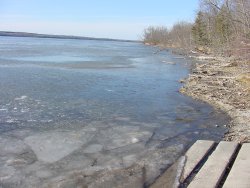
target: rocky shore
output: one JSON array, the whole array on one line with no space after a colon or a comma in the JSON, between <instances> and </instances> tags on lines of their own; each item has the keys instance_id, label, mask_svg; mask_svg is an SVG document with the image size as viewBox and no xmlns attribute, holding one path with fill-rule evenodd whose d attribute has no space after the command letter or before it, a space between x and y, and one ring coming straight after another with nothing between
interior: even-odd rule
<instances>
[{"instance_id":1,"label":"rocky shore","mask_svg":"<svg viewBox=\"0 0 250 188\"><path fill-rule=\"evenodd\" d=\"M224 135L224 140L229 141L233 141L241 143L250 142L250 61L239 61L230 59L207 56L196 55L191 57L201 61L196 64L188 78L179 82L186 83L180 90L180 92L189 96L197 100L203 101L211 105L216 109L222 110L228 114L230 118L230 121L228 125L223 125L228 127L228 132ZM179 177L183 170L181 165L182 157L174 163L162 176L163 178L158 178L150 188L159 188L164 185L167 187L177 187L179 184Z\"/></svg>"},{"instance_id":2,"label":"rocky shore","mask_svg":"<svg viewBox=\"0 0 250 188\"><path fill-rule=\"evenodd\" d=\"M192 72L186 80L182 80L185 84L180 90L180 92L192 97L195 99L204 101L218 109L225 111L231 118L230 123L226 126L230 129L224 136L224 140L230 141L234 141L242 143L246 142L250 142L250 60L244 60L246 61L241 60L213 57L197 56L193 58L201 61L200 63L196 63L195 67Z\"/></svg>"}]
</instances>

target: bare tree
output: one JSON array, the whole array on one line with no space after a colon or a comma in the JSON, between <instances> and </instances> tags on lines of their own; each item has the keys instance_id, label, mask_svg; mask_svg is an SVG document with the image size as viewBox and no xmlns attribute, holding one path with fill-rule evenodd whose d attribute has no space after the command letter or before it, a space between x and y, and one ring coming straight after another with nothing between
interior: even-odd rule
<instances>
[{"instance_id":1,"label":"bare tree","mask_svg":"<svg viewBox=\"0 0 250 188\"><path fill-rule=\"evenodd\" d=\"M151 26L145 29L143 33L143 39L144 43L146 43L154 45L159 45L167 47L174 47L185 48L190 47L191 40L191 33L192 25L191 23L183 22L177 22L171 29L165 28L167 27L161 26L153 27Z\"/></svg>"},{"instance_id":2,"label":"bare tree","mask_svg":"<svg viewBox=\"0 0 250 188\"><path fill-rule=\"evenodd\" d=\"M165 44L168 40L168 29L166 27L162 26L159 26L155 27L151 26L145 29L144 30L143 35L143 39L144 43L148 43L154 45L161 44Z\"/></svg>"},{"instance_id":3,"label":"bare tree","mask_svg":"<svg viewBox=\"0 0 250 188\"><path fill-rule=\"evenodd\" d=\"M178 22L170 29L163 26L149 27L144 30L143 37L144 42L155 45L159 45L167 47L174 47L187 49L200 47L204 47L209 50L224 55L238 55L242 57L249 57L250 51L250 0L200 0L200 5L195 23L191 24L186 22Z\"/></svg>"}]
</instances>

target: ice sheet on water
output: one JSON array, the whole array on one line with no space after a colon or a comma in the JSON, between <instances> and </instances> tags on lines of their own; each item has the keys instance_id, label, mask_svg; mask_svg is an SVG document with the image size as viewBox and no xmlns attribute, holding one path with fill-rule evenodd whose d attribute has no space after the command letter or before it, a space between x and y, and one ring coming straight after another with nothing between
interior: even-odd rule
<instances>
[{"instance_id":1,"label":"ice sheet on water","mask_svg":"<svg viewBox=\"0 0 250 188\"><path fill-rule=\"evenodd\" d=\"M93 144L91 145L90 145L86 148L85 148L84 152L87 153L96 153L102 151L103 147L102 145L98 144Z\"/></svg>"},{"instance_id":2,"label":"ice sheet on water","mask_svg":"<svg viewBox=\"0 0 250 188\"><path fill-rule=\"evenodd\" d=\"M12 168L6 170L7 174L2 173L1 177L5 178L4 182L14 182L23 181L27 174L33 174L29 179L25 180L21 187L29 184L44 183L55 183L59 177L65 186L69 183L77 183L78 179L71 178L71 175L80 172L84 174L89 173L89 180L92 180L86 184L91 186L91 182L96 180L98 183L105 175L102 174L103 170L112 173L116 170L117 177L123 177L125 181L130 181L131 176L124 176L118 173L129 173L129 169L136 165L140 166L140 172L142 172L144 167L147 172L147 176L145 181L150 182L161 173L161 169L171 164L184 148L181 146L175 146L164 148L157 148L157 140L154 145L145 144L152 138L153 134L152 130L156 130L157 124L134 122L130 125L126 118L124 119L114 120L119 122L125 119L128 125L118 125L113 122L92 122L84 127L64 129L45 129L41 131L31 130L14 130L5 134L9 136L1 136L0 148L6 159L0 158L1 166L8 166ZM109 181L112 184L120 181L113 175ZM139 176L134 176L136 181L143 177ZM100 179L96 178L95 174L99 174ZM85 180L84 176L80 176Z\"/></svg>"},{"instance_id":3,"label":"ice sheet on water","mask_svg":"<svg viewBox=\"0 0 250 188\"><path fill-rule=\"evenodd\" d=\"M30 146L37 156L39 160L51 163L51 162L55 162L59 160L68 155L88 142L93 136L93 134L88 133L84 131L55 131L51 132L48 132L36 134L25 138L25 143Z\"/></svg>"},{"instance_id":4,"label":"ice sheet on water","mask_svg":"<svg viewBox=\"0 0 250 188\"><path fill-rule=\"evenodd\" d=\"M15 169L13 167L9 166L4 166L0 168L0 182L6 179L8 179L12 176L14 175L15 171Z\"/></svg>"},{"instance_id":5,"label":"ice sheet on water","mask_svg":"<svg viewBox=\"0 0 250 188\"><path fill-rule=\"evenodd\" d=\"M14 137L9 137L1 136L0 139L0 147L1 155L6 155L15 154L19 154L23 152L28 148L26 144L24 144L24 142L18 139L12 138Z\"/></svg>"},{"instance_id":6,"label":"ice sheet on water","mask_svg":"<svg viewBox=\"0 0 250 188\"><path fill-rule=\"evenodd\" d=\"M23 96L15 98L15 100L23 100L27 99L27 96L23 95Z\"/></svg>"},{"instance_id":7,"label":"ice sheet on water","mask_svg":"<svg viewBox=\"0 0 250 188\"><path fill-rule=\"evenodd\" d=\"M110 150L132 144L142 141L143 142L147 141L152 134L153 133L139 128L140 127L132 126L120 126L116 127L113 127L109 129L102 130L100 135L98 138L98 140L102 140L103 143L105 143L105 148L106 150Z\"/></svg>"},{"instance_id":8,"label":"ice sheet on water","mask_svg":"<svg viewBox=\"0 0 250 188\"><path fill-rule=\"evenodd\" d=\"M209 111L200 111L204 106L184 98L176 92L179 86L175 81L187 75L188 71L183 65L186 61L173 59L170 54L162 53L153 54L156 48L146 47L138 43L129 43L90 41L43 39L27 38L5 38L0 59L1 72L0 109L8 109L8 111L0 111L0 129L1 133L0 148L0 170L4 169L0 177L5 179L0 183L2 187L41 187L47 183L53 187L104 187L116 187L120 185L126 187L142 187L144 182L149 182L160 174L161 170L174 161L183 150L182 144L190 143L194 136L189 130L198 132L200 138L210 138L211 131L207 131L205 136L200 136L202 132L198 129L209 128L208 124L203 124ZM167 62L177 62L176 66L169 65L162 63L163 59ZM215 128L216 138L220 136L219 132L219 128ZM93 61L89 59L77 59L81 57L94 57ZM191 119L199 121L195 123L190 124ZM31 57L31 59L20 60L23 57ZM111 68L124 68L122 69L111 70ZM18 60L10 60L10 56ZM185 108L186 105L193 108ZM213 119L218 119L214 115Z\"/></svg>"}]
</instances>

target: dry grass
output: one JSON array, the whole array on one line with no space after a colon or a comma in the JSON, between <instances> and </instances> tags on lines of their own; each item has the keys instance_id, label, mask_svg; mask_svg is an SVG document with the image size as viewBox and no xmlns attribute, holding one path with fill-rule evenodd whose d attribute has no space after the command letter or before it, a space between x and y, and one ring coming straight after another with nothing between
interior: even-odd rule
<instances>
[{"instance_id":1,"label":"dry grass","mask_svg":"<svg viewBox=\"0 0 250 188\"><path fill-rule=\"evenodd\" d=\"M241 83L244 87L246 87L249 92L250 90L250 73L245 73L241 74L239 77L238 75L237 81Z\"/></svg>"}]
</instances>

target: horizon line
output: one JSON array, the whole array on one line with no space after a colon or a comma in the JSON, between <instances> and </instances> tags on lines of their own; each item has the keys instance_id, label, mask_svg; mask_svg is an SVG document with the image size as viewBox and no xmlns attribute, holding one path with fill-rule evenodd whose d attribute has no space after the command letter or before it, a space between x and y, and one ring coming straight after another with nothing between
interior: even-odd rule
<instances>
[{"instance_id":1,"label":"horizon line","mask_svg":"<svg viewBox=\"0 0 250 188\"><path fill-rule=\"evenodd\" d=\"M91 37L85 36L61 34L53 34L37 33L33 32L19 31L0 31L0 36L15 37L25 37L42 38L47 38L64 39L70 39L87 40L98 40L113 41L130 42L142 42L141 40L137 40L123 39L110 38L100 37Z\"/></svg>"}]
</instances>

